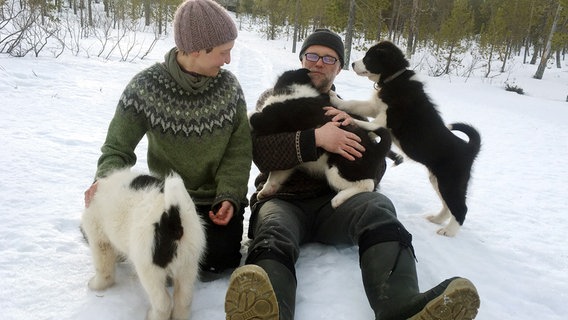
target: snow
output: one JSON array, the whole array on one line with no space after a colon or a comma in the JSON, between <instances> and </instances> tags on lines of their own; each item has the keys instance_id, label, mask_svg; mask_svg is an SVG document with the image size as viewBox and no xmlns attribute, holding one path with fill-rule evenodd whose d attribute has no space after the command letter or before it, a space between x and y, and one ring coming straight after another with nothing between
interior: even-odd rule
<instances>
[{"instance_id":1,"label":"snow","mask_svg":"<svg viewBox=\"0 0 568 320\"><path fill-rule=\"evenodd\" d=\"M482 134L482 150L475 164L468 198L469 210L464 226L454 239L436 235L438 227L424 219L425 214L437 212L441 204L430 186L425 168L411 161L389 168L381 184L381 191L390 197L397 207L399 218L413 235L420 286L424 291L448 277L458 275L469 278L477 287L482 301L477 319L538 319L549 320L564 319L568 311L568 253L565 233L568 227L568 101L568 64L564 60L562 70L552 67L546 70L543 81L532 79L536 66L517 63L507 73L490 78L430 77L420 74L446 122L462 121L473 124ZM130 62L115 62L66 54L60 57L18 58L0 55L0 135L2 149L0 156L0 307L4 319L143 319L148 305L145 293L129 263L118 264L117 284L103 292L89 291L87 281L94 274L90 254L78 229L83 205L83 192L91 184L107 127L123 88L133 75L161 59L173 43L171 37L159 42L147 59ZM296 319L374 319L361 284L357 247L337 247L311 244L304 247L297 265L298 284ZM267 41L255 31L241 30L228 68L236 74L243 87L250 111L261 92L271 85L280 72L300 66L297 54L291 52L291 42L285 40ZM224 298L229 275L215 281L197 283L191 319L224 319ZM344 69L335 81L338 91L345 99L366 99L372 92L372 83ZM138 148L138 169L146 170L145 141ZM525 91L525 95L504 91L505 82L512 80ZM253 167L249 187L251 194L257 169ZM362 53L354 52L352 58L360 58ZM243 252L248 243L243 236Z\"/></svg>"}]
</instances>

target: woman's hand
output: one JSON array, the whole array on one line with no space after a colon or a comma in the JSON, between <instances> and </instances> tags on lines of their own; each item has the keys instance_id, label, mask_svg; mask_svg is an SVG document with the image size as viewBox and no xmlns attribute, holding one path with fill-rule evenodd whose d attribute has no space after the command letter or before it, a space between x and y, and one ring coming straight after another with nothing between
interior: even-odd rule
<instances>
[{"instance_id":1,"label":"woman's hand","mask_svg":"<svg viewBox=\"0 0 568 320\"><path fill-rule=\"evenodd\" d=\"M224 226L227 225L232 218L234 213L234 208L231 202L229 201L223 201L220 206L217 212L216 213L212 211L209 212L209 217L213 223Z\"/></svg>"},{"instance_id":2,"label":"woman's hand","mask_svg":"<svg viewBox=\"0 0 568 320\"><path fill-rule=\"evenodd\" d=\"M95 182L84 192L84 196L85 208L88 208L96 192L97 188L97 182Z\"/></svg>"}]
</instances>

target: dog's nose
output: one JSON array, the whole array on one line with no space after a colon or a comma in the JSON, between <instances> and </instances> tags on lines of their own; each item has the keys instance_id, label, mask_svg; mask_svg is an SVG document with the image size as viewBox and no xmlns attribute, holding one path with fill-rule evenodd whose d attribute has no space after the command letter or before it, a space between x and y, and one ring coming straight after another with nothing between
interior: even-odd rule
<instances>
[{"instance_id":1,"label":"dog's nose","mask_svg":"<svg viewBox=\"0 0 568 320\"><path fill-rule=\"evenodd\" d=\"M351 65L353 69L355 65L355 64L354 61Z\"/></svg>"}]
</instances>

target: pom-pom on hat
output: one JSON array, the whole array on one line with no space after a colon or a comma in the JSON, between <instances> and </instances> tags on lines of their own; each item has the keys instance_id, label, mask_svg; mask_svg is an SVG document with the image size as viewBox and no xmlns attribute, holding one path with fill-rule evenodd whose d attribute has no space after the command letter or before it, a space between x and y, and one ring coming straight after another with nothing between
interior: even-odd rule
<instances>
[{"instance_id":1,"label":"pom-pom on hat","mask_svg":"<svg viewBox=\"0 0 568 320\"><path fill-rule=\"evenodd\" d=\"M333 32L328 29L316 29L312 34L307 37L303 43L299 56L300 60L301 60L307 48L313 45L320 45L328 47L334 50L337 54L342 68L344 64L344 45L342 40L340 36Z\"/></svg>"},{"instance_id":2,"label":"pom-pom on hat","mask_svg":"<svg viewBox=\"0 0 568 320\"><path fill-rule=\"evenodd\" d=\"M238 34L236 26L233 20L224 8L214 1L210 0L188 0L179 5L176 11L173 23L175 43L178 49L187 53L213 48L236 39Z\"/></svg>"}]
</instances>

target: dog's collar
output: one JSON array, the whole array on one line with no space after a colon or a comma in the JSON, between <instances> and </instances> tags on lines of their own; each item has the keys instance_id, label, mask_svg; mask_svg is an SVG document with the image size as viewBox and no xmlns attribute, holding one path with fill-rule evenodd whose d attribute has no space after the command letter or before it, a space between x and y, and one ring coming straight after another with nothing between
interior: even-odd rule
<instances>
[{"instance_id":1,"label":"dog's collar","mask_svg":"<svg viewBox=\"0 0 568 320\"><path fill-rule=\"evenodd\" d=\"M405 68L398 71L384 80L384 81L382 82L387 83L393 80L399 76L407 70L406 68Z\"/></svg>"}]
</instances>

